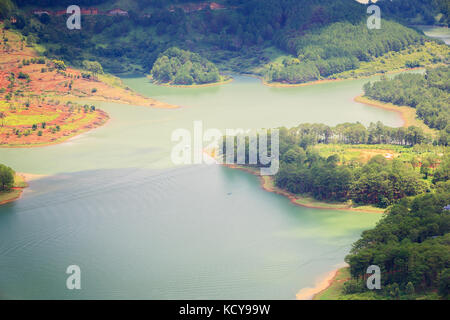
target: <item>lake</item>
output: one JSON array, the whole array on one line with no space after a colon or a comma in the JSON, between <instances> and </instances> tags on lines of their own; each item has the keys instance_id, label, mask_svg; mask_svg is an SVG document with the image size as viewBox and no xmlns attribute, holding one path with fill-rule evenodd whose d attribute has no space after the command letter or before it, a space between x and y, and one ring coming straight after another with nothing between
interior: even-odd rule
<instances>
[{"instance_id":1,"label":"lake","mask_svg":"<svg viewBox=\"0 0 450 320\"><path fill-rule=\"evenodd\" d=\"M450 45L450 29L446 27L432 26L428 26L421 25L417 26L414 27L416 27L424 32L424 34L430 37L435 38L442 40L445 44Z\"/></svg>"},{"instance_id":2,"label":"lake","mask_svg":"<svg viewBox=\"0 0 450 320\"><path fill-rule=\"evenodd\" d=\"M123 79L126 85L155 99L183 106L175 111L107 103L95 103L110 114L111 120L107 125L58 145L27 149L0 149L0 162L11 166L18 171L47 175L30 183L21 200L0 207L0 298L5 299L128 299L293 299L300 289L313 286L323 275L341 265L352 244L363 230L373 227L380 218L381 214L312 209L294 206L287 198L261 190L257 177L243 172L218 166L173 166L170 160L171 134L177 127L192 130L194 120L202 120L205 128L236 128L251 129L284 126L289 127L308 122L334 124L359 121L364 124L379 121L391 126L400 126L402 122L398 114L353 102L353 98L362 93L362 86L367 80L351 80L294 88L275 88L263 86L258 79L237 75L232 83L216 87L188 88L159 87L151 84L143 77ZM66 267L75 264L82 270L82 290L66 290Z\"/></svg>"}]
</instances>

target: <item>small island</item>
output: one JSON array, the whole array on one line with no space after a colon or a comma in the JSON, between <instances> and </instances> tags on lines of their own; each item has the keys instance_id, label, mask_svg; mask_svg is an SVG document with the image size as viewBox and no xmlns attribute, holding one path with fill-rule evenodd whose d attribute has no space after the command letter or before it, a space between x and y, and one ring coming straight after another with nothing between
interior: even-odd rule
<instances>
[{"instance_id":1,"label":"small island","mask_svg":"<svg viewBox=\"0 0 450 320\"><path fill-rule=\"evenodd\" d=\"M149 76L156 84L175 86L199 86L223 84L231 80L231 78L225 76L221 76L218 69L215 64L195 53L177 48L176 46L168 49L163 53L159 57L154 64Z\"/></svg>"}]
</instances>

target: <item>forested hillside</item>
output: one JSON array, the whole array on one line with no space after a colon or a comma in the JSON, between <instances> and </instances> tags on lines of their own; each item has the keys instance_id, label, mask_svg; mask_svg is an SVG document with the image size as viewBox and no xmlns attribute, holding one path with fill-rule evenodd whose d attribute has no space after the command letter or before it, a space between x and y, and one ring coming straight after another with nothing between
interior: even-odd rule
<instances>
[{"instance_id":1,"label":"forested hillside","mask_svg":"<svg viewBox=\"0 0 450 320\"><path fill-rule=\"evenodd\" d=\"M83 15L82 30L67 30L65 15L32 15L32 8L63 9L70 2L48 0L37 3L27 0L15 0L21 9L14 12L17 22L6 25L19 29L45 49L45 55L52 59L63 60L70 65L81 66L84 60L98 60L107 72L120 73L148 73L161 53L171 47L175 47L197 53L216 64L220 70L258 74L270 81L297 83L329 77L340 72L357 69L361 62L367 62L389 51L397 52L413 44L422 44L424 39L421 34L396 23L383 20L385 27L381 30L368 30L366 26L367 15L365 6L353 0L230 0L217 1L221 7L216 9L210 7L210 2L198 1L135 1L120 2L120 6L129 13L125 16ZM111 0L79 1L81 7L97 7L103 11L117 7L116 2ZM3 15L8 15L12 11L5 9ZM284 55L286 59L278 61Z\"/></svg>"},{"instance_id":2,"label":"forested hillside","mask_svg":"<svg viewBox=\"0 0 450 320\"><path fill-rule=\"evenodd\" d=\"M389 102L398 105L406 105L415 108L418 117L423 120L429 127L441 130L445 130L447 134L450 133L449 120L450 122L450 67L446 66L428 70L424 75L420 74L401 74L392 79L385 79L372 83L368 82L364 87L365 95L370 98L385 102Z\"/></svg>"},{"instance_id":3,"label":"forested hillside","mask_svg":"<svg viewBox=\"0 0 450 320\"><path fill-rule=\"evenodd\" d=\"M352 279L344 284L343 299L378 299L382 298L399 299L410 299L427 297L448 299L450 292L450 270L449 266L450 256L450 216L448 206L450 202L450 190L448 181L435 193L404 199L388 210L388 214L382 219L374 229L363 232L361 239L354 244L350 254L345 258L350 267ZM378 265L381 269L381 290L369 291L365 284L364 277L368 265Z\"/></svg>"},{"instance_id":4,"label":"forested hillside","mask_svg":"<svg viewBox=\"0 0 450 320\"><path fill-rule=\"evenodd\" d=\"M304 33L282 34L276 41L281 47L298 59L286 59L280 64L269 64L266 76L267 81L294 83L298 83L316 80L349 70L357 69L362 61L369 61L391 51L398 52L412 45L424 43L425 39L422 35L413 30L389 21L383 21L383 28L379 30L369 30L364 21L357 24L346 22L335 23L324 28Z\"/></svg>"}]
</instances>

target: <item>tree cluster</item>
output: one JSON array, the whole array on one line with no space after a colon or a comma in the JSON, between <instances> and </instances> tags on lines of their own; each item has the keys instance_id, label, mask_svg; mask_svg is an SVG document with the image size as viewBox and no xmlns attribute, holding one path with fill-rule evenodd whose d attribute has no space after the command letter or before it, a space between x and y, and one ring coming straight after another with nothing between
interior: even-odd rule
<instances>
[{"instance_id":1,"label":"tree cluster","mask_svg":"<svg viewBox=\"0 0 450 320\"><path fill-rule=\"evenodd\" d=\"M402 106L404 105L416 108L417 116L425 122L429 127L450 132L450 102L450 66L444 66L433 69L429 69L424 75L418 74L401 74L392 79L385 78L372 84L369 81L364 87L365 95L369 98Z\"/></svg>"},{"instance_id":2,"label":"tree cluster","mask_svg":"<svg viewBox=\"0 0 450 320\"><path fill-rule=\"evenodd\" d=\"M375 156L366 164L339 164L339 158L336 154L323 159L312 147L305 150L298 146L294 145L287 152L282 154L280 161L280 168L274 180L277 186L295 194L309 194L318 200L333 201L346 201L351 200L357 204L369 204L384 208L402 198L419 194L425 191L426 187L419 173L410 165L397 160L389 161L382 156Z\"/></svg>"},{"instance_id":3,"label":"tree cluster","mask_svg":"<svg viewBox=\"0 0 450 320\"><path fill-rule=\"evenodd\" d=\"M218 82L220 79L219 71L215 65L206 59L197 54L174 47L167 50L159 56L150 72L154 80L163 83L168 83L182 85L202 84Z\"/></svg>"},{"instance_id":4,"label":"tree cluster","mask_svg":"<svg viewBox=\"0 0 450 320\"><path fill-rule=\"evenodd\" d=\"M450 217L449 210L444 208L450 203L450 192L448 183L446 189L439 190L435 193L421 195L414 198L406 198L388 209L388 213L377 225L374 229L363 232L361 239L354 243L351 251L345 260L349 264L352 278L362 280L366 274L367 266L376 265L381 269L381 290L379 294L383 294L392 298L397 298L402 295L411 296L415 292L421 292L438 291L439 295L448 299L450 291ZM346 294L367 291L364 281L353 281L346 285Z\"/></svg>"}]
</instances>

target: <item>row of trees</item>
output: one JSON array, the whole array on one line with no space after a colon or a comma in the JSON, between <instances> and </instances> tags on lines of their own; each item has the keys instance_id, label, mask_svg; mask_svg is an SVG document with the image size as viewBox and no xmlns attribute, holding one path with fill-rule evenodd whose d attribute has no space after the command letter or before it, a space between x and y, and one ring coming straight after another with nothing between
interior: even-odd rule
<instances>
[{"instance_id":1,"label":"row of trees","mask_svg":"<svg viewBox=\"0 0 450 320\"><path fill-rule=\"evenodd\" d=\"M421 128L413 126L406 128L402 127L396 128L385 126L381 122L373 123L366 127L360 123L345 123L337 125L333 127L323 124L302 124L291 129L281 128L279 133L286 136L288 143L296 144L304 148L315 144L322 143L326 144L333 143L356 144L378 144L413 145L432 142L431 136L425 134ZM434 141L434 143L439 145L439 140Z\"/></svg>"},{"instance_id":2,"label":"row of trees","mask_svg":"<svg viewBox=\"0 0 450 320\"><path fill-rule=\"evenodd\" d=\"M206 59L195 53L173 47L161 54L153 66L151 73L154 80L164 83L171 83L181 85L202 84L218 82L220 79L219 71L215 65Z\"/></svg>"},{"instance_id":3,"label":"row of trees","mask_svg":"<svg viewBox=\"0 0 450 320\"><path fill-rule=\"evenodd\" d=\"M444 66L433 69L428 69L425 75L417 74L401 74L392 79L385 78L372 84L369 82L364 85L365 95L370 98L399 105L404 105L416 108L417 116L425 122L429 127L449 131L450 117L450 66Z\"/></svg>"}]
</instances>

